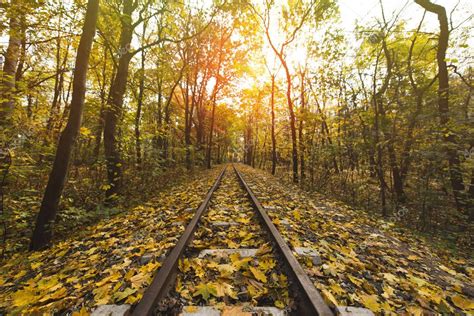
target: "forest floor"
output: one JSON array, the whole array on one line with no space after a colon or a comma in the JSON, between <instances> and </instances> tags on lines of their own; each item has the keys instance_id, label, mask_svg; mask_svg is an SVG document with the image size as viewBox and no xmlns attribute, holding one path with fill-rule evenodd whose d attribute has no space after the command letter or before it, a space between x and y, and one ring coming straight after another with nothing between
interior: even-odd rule
<instances>
[{"instance_id":1,"label":"forest floor","mask_svg":"<svg viewBox=\"0 0 474 316\"><path fill-rule=\"evenodd\" d=\"M321 265L302 259L306 271L329 304L339 305L364 306L377 313L384 312L419 314L432 312L441 313L474 313L474 265L472 259L441 255L423 239L409 232L396 229L393 224L372 218L362 211L355 210L344 204L313 194L309 195L293 186L288 186L269 174L243 165L238 165L245 178L290 246L295 247L301 246L315 248L321 256ZM1 263L0 271L0 313L72 312L77 315L85 315L98 305L105 304L136 303L150 282L154 273L160 266L166 251L173 248L185 226L175 223L188 222L217 176L221 165L210 170L197 172L188 180L159 192L156 196L136 207L88 228L82 233L56 244L42 252L20 253ZM233 243L249 242L259 232L251 230L252 238L236 234L235 240L227 240L231 247ZM180 292L189 291L191 300L200 289L192 284L187 288L179 288ZM232 188L236 186L225 179L222 189L229 190L229 195L237 194ZM221 202L226 203L224 194Z\"/></svg>"},{"instance_id":2,"label":"forest floor","mask_svg":"<svg viewBox=\"0 0 474 316\"><path fill-rule=\"evenodd\" d=\"M401 230L392 223L372 217L360 210L355 210L343 203L327 199L314 193L310 196L296 186L288 186L265 172L245 166L240 166L246 175L246 179L274 222L292 247L302 246L316 249L320 252L323 265L313 267L309 261L306 267L308 273L326 298L340 305L362 305L376 312L406 312L417 315L424 312L451 313L463 311L469 313L474 313L474 267L472 258L458 258L439 254L438 249L434 249L422 238L406 230Z\"/></svg>"}]
</instances>

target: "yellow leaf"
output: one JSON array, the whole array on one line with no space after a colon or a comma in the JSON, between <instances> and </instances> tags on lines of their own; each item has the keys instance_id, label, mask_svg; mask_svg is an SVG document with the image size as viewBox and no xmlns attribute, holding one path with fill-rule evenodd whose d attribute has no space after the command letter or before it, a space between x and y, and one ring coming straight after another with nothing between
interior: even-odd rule
<instances>
[{"instance_id":1,"label":"yellow leaf","mask_svg":"<svg viewBox=\"0 0 474 316\"><path fill-rule=\"evenodd\" d=\"M421 287L427 284L428 283L424 280L420 278L416 277L412 275L409 275L408 277L410 281L411 281L417 285L419 287Z\"/></svg>"},{"instance_id":2,"label":"yellow leaf","mask_svg":"<svg viewBox=\"0 0 474 316\"><path fill-rule=\"evenodd\" d=\"M195 259L194 261L193 259L193 264L192 268L194 269L194 272L196 276L202 279L203 278L205 274L205 270L203 269L201 261L197 259Z\"/></svg>"},{"instance_id":3,"label":"yellow leaf","mask_svg":"<svg viewBox=\"0 0 474 316\"><path fill-rule=\"evenodd\" d=\"M74 311L72 314L72 316L89 316L89 314L86 308L84 306L78 311Z\"/></svg>"},{"instance_id":4,"label":"yellow leaf","mask_svg":"<svg viewBox=\"0 0 474 316\"><path fill-rule=\"evenodd\" d=\"M233 289L233 286L227 283L223 282L216 282L215 285L216 287L217 297L223 297L227 295L228 296L234 299L237 299L237 295Z\"/></svg>"},{"instance_id":5,"label":"yellow leaf","mask_svg":"<svg viewBox=\"0 0 474 316\"><path fill-rule=\"evenodd\" d=\"M23 271L21 271L14 276L14 280L15 279L17 280L25 275L26 275L27 272L22 270Z\"/></svg>"},{"instance_id":6,"label":"yellow leaf","mask_svg":"<svg viewBox=\"0 0 474 316\"><path fill-rule=\"evenodd\" d=\"M390 273L383 273L384 279L385 279L390 283L396 283L398 282L398 278L394 275Z\"/></svg>"},{"instance_id":7,"label":"yellow leaf","mask_svg":"<svg viewBox=\"0 0 474 316\"><path fill-rule=\"evenodd\" d=\"M250 219L246 218L239 217L239 218L235 221L243 224L247 224L250 223Z\"/></svg>"},{"instance_id":8,"label":"yellow leaf","mask_svg":"<svg viewBox=\"0 0 474 316\"><path fill-rule=\"evenodd\" d=\"M191 265L188 259L186 257L184 260L180 260L178 265L181 272L186 273L190 270L191 266Z\"/></svg>"},{"instance_id":9,"label":"yellow leaf","mask_svg":"<svg viewBox=\"0 0 474 316\"><path fill-rule=\"evenodd\" d=\"M255 278L256 279L262 282L266 283L267 281L267 279L264 273L258 269L257 269L253 267L249 267L250 271L251 271Z\"/></svg>"},{"instance_id":10,"label":"yellow leaf","mask_svg":"<svg viewBox=\"0 0 474 316\"><path fill-rule=\"evenodd\" d=\"M226 278L230 277L237 269L232 265L230 264L222 264L217 267L221 277Z\"/></svg>"},{"instance_id":11,"label":"yellow leaf","mask_svg":"<svg viewBox=\"0 0 474 316\"><path fill-rule=\"evenodd\" d=\"M67 278L65 282L68 283L77 283L79 281L78 277L74 276Z\"/></svg>"},{"instance_id":12,"label":"yellow leaf","mask_svg":"<svg viewBox=\"0 0 474 316\"><path fill-rule=\"evenodd\" d=\"M46 278L43 279L38 282L38 289L41 291L46 291L55 290L52 288L58 287L56 286L61 285L59 282L58 277L57 275L53 275L53 276Z\"/></svg>"},{"instance_id":13,"label":"yellow leaf","mask_svg":"<svg viewBox=\"0 0 474 316\"><path fill-rule=\"evenodd\" d=\"M384 285L383 287L384 293L383 292L382 296L387 299L394 294L394 288L388 285Z\"/></svg>"},{"instance_id":14,"label":"yellow leaf","mask_svg":"<svg viewBox=\"0 0 474 316\"><path fill-rule=\"evenodd\" d=\"M298 210L294 210L293 213L293 217L294 215L295 220L300 221L301 219L301 215L299 211Z\"/></svg>"},{"instance_id":15,"label":"yellow leaf","mask_svg":"<svg viewBox=\"0 0 474 316\"><path fill-rule=\"evenodd\" d=\"M422 316L424 313L424 309L418 306L413 306L413 305L406 308L406 309L409 315L418 316Z\"/></svg>"},{"instance_id":16,"label":"yellow leaf","mask_svg":"<svg viewBox=\"0 0 474 316\"><path fill-rule=\"evenodd\" d=\"M348 275L349 280L355 285L357 286L361 286L362 284L362 280L361 280L357 278L352 276L353 275Z\"/></svg>"},{"instance_id":17,"label":"yellow leaf","mask_svg":"<svg viewBox=\"0 0 474 316\"><path fill-rule=\"evenodd\" d=\"M35 270L43 264L41 262L37 262L35 263L31 263L31 267L34 271Z\"/></svg>"},{"instance_id":18,"label":"yellow leaf","mask_svg":"<svg viewBox=\"0 0 474 316\"><path fill-rule=\"evenodd\" d=\"M244 266L245 266L252 260L250 257L246 257L240 260L238 258L240 258L239 254L237 253L230 256L232 262L232 266L233 266L237 269L235 270L239 270ZM237 257L232 257L233 255L237 255ZM238 259L236 261L235 258L237 258Z\"/></svg>"},{"instance_id":19,"label":"yellow leaf","mask_svg":"<svg viewBox=\"0 0 474 316\"><path fill-rule=\"evenodd\" d=\"M337 275L337 269L336 264L332 263L328 263L330 264L323 264L323 270L326 275L330 275L335 276ZM356 279L355 277L354 279Z\"/></svg>"},{"instance_id":20,"label":"yellow leaf","mask_svg":"<svg viewBox=\"0 0 474 316\"><path fill-rule=\"evenodd\" d=\"M101 305L106 304L108 303L110 299L109 288L110 287L109 284L107 284L93 290L95 305Z\"/></svg>"},{"instance_id":21,"label":"yellow leaf","mask_svg":"<svg viewBox=\"0 0 474 316\"><path fill-rule=\"evenodd\" d=\"M12 296L13 300L13 305L16 307L23 307L28 305L32 302L34 301L34 293L31 291L27 289L23 289L14 293Z\"/></svg>"},{"instance_id":22,"label":"yellow leaf","mask_svg":"<svg viewBox=\"0 0 474 316\"><path fill-rule=\"evenodd\" d=\"M452 294L451 299L454 304L454 305L463 310L470 310L474 309L474 300L472 300L468 298L466 298L460 295L453 295Z\"/></svg>"},{"instance_id":23,"label":"yellow leaf","mask_svg":"<svg viewBox=\"0 0 474 316\"><path fill-rule=\"evenodd\" d=\"M194 297L201 295L203 299L207 302L210 296L216 296L217 298L217 289L214 283L201 283L200 284L196 286L196 290L193 294L193 298Z\"/></svg>"},{"instance_id":24,"label":"yellow leaf","mask_svg":"<svg viewBox=\"0 0 474 316\"><path fill-rule=\"evenodd\" d=\"M120 292L116 292L113 296L114 300L117 302L121 301L126 298L133 294L137 291L136 289L128 288L127 287L124 291Z\"/></svg>"},{"instance_id":25,"label":"yellow leaf","mask_svg":"<svg viewBox=\"0 0 474 316\"><path fill-rule=\"evenodd\" d=\"M198 311L200 309L196 306L185 306L184 309L185 312L188 313L194 313Z\"/></svg>"},{"instance_id":26,"label":"yellow leaf","mask_svg":"<svg viewBox=\"0 0 474 316\"><path fill-rule=\"evenodd\" d=\"M275 260L271 259L266 260L264 259L260 261L258 265L264 272L266 272L271 269L275 267L276 264Z\"/></svg>"},{"instance_id":27,"label":"yellow leaf","mask_svg":"<svg viewBox=\"0 0 474 316\"><path fill-rule=\"evenodd\" d=\"M346 293L339 284L332 284L330 287L332 293L335 293L337 295L344 295Z\"/></svg>"},{"instance_id":28,"label":"yellow leaf","mask_svg":"<svg viewBox=\"0 0 474 316\"><path fill-rule=\"evenodd\" d=\"M67 291L65 287L62 287L57 290L49 294L42 297L39 301L40 302L45 302L51 300L57 300L66 296L67 295Z\"/></svg>"},{"instance_id":29,"label":"yellow leaf","mask_svg":"<svg viewBox=\"0 0 474 316\"><path fill-rule=\"evenodd\" d=\"M378 312L381 310L380 305L379 301L378 303L377 295L359 295L360 298L363 305L369 309L374 312Z\"/></svg>"},{"instance_id":30,"label":"yellow leaf","mask_svg":"<svg viewBox=\"0 0 474 316\"><path fill-rule=\"evenodd\" d=\"M324 300L326 301L326 303L333 307L337 306L339 305L337 301L333 295L328 291L325 289L324 288L321 292L322 295Z\"/></svg>"},{"instance_id":31,"label":"yellow leaf","mask_svg":"<svg viewBox=\"0 0 474 316\"><path fill-rule=\"evenodd\" d=\"M144 273L146 273L144 274L153 272L162 265L161 264L160 262L152 262L154 261L150 262L146 265L145 265L140 268L140 272Z\"/></svg>"},{"instance_id":32,"label":"yellow leaf","mask_svg":"<svg viewBox=\"0 0 474 316\"><path fill-rule=\"evenodd\" d=\"M91 135L91 130L86 127L81 127L80 129L80 133L81 135L86 137Z\"/></svg>"},{"instance_id":33,"label":"yellow leaf","mask_svg":"<svg viewBox=\"0 0 474 316\"><path fill-rule=\"evenodd\" d=\"M147 277L141 273L138 274L130 278L131 284L132 282L132 287L136 289L140 288L142 285L147 279Z\"/></svg>"},{"instance_id":34,"label":"yellow leaf","mask_svg":"<svg viewBox=\"0 0 474 316\"><path fill-rule=\"evenodd\" d=\"M265 254L271 252L272 250L271 246L268 244L263 244L258 250L256 253L257 256Z\"/></svg>"},{"instance_id":35,"label":"yellow leaf","mask_svg":"<svg viewBox=\"0 0 474 316\"><path fill-rule=\"evenodd\" d=\"M281 309L285 308L285 304L282 302L278 300L277 299L274 303L275 307L277 307Z\"/></svg>"},{"instance_id":36,"label":"yellow leaf","mask_svg":"<svg viewBox=\"0 0 474 316\"><path fill-rule=\"evenodd\" d=\"M444 271L454 276L456 276L457 272L451 269L450 269L443 265L440 265L439 268Z\"/></svg>"}]
</instances>

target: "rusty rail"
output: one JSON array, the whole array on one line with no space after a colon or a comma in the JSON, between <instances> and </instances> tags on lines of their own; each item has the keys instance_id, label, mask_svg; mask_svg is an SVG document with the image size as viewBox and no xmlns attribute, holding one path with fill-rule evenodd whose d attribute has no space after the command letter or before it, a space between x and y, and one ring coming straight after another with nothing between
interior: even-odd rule
<instances>
[{"instance_id":1,"label":"rusty rail","mask_svg":"<svg viewBox=\"0 0 474 316\"><path fill-rule=\"evenodd\" d=\"M219 175L214 184L208 192L204 200L201 204L190 222L187 226L183 234L171 252L166 258L162 266L154 277L152 282L145 292L141 300L131 314L139 316L152 315L156 304L162 300L167 294L176 277L176 273L178 262L188 244L191 241L201 217L208 207L211 198L214 192L219 186L226 169L226 166Z\"/></svg>"},{"instance_id":2,"label":"rusty rail","mask_svg":"<svg viewBox=\"0 0 474 316\"><path fill-rule=\"evenodd\" d=\"M328 306L303 269L293 254L291 250L269 217L251 189L235 166L233 166L234 170L243 186L247 192L254 206L258 211L262 223L269 233L275 245L276 250L284 261L285 267L291 278L295 283L295 289L299 294L294 296L299 300L301 300L297 305L298 310L296 315L334 315L333 311Z\"/></svg>"}]
</instances>

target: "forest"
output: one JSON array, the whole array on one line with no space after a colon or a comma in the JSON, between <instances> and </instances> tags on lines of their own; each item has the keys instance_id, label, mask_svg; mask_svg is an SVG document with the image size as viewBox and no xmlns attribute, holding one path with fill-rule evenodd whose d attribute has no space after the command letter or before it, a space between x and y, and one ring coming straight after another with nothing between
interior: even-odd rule
<instances>
[{"instance_id":1,"label":"forest","mask_svg":"<svg viewBox=\"0 0 474 316\"><path fill-rule=\"evenodd\" d=\"M26 292L26 284L42 284L38 275L67 277L69 272L51 272L55 261L74 265L74 258L93 255L102 242L131 238L134 225L150 235L160 229L164 237L176 232L176 238L154 244L164 258L183 231L174 228L177 222L190 223L181 212L198 206L223 166L227 166L208 215L218 203L244 208L237 179L229 179L233 163L245 176L277 227L318 217L299 238L306 248L310 235L346 216L365 221L352 231L343 220L342 245L361 233L357 254L370 253L365 243L382 227L411 247L421 241L427 247L407 255L407 270L418 264L414 258L435 255L454 264L443 263L434 275L447 274L462 281L444 280L439 287L452 286L457 294L434 298L436 291L431 288L428 303L374 285L362 286L361 275L347 282L366 291L365 296L346 298L349 288L336 288L326 279L316 286L328 304L366 307L376 313L474 313L474 273L472 253L474 230L474 22L473 5L469 1L413 0L401 1L291 0L0 0L0 267L0 314L88 314L93 306L109 303L138 303L161 261L133 262L148 267L149 280L118 286L117 278L101 283L96 275L97 289L107 285L107 295L90 287L79 294L79 282L63 291L51 285L46 292ZM237 296L208 284L190 296L202 298L196 305L209 303L208 297ZM306 212L307 198L324 202L334 215ZM291 298L277 294L268 299L278 308L292 306ZM300 200L275 206L264 206L275 195L276 200L286 194ZM264 284L272 273L262 277L251 264L247 274ZM336 279L337 273L323 265L319 273ZM224 188L238 200L221 202ZM290 208L279 220L272 207ZM72 253L65 243L80 242ZM389 298L393 293L401 301L391 305ZM297 247L287 233L282 233L292 247ZM255 237L255 248L263 249L259 238ZM330 226L328 236L340 229ZM162 224L155 223L154 211ZM218 216L213 221L226 221Z\"/></svg>"}]
</instances>

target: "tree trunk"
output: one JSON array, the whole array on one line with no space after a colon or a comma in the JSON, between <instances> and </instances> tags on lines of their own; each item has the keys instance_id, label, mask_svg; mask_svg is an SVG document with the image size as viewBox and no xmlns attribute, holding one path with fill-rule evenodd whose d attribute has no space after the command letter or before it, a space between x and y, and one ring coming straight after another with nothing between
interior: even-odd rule
<instances>
[{"instance_id":1,"label":"tree trunk","mask_svg":"<svg viewBox=\"0 0 474 316\"><path fill-rule=\"evenodd\" d=\"M106 71L107 67L107 52L105 49L104 56L104 66L102 70L102 87L100 92L101 102L101 106L99 114L99 118L95 135L94 157L94 161L98 161L100 152L100 147L102 142L102 138L104 127L105 121L105 108L107 104L107 101L110 97L111 88L114 80L114 71L112 74L110 79L110 83L108 95L106 93L106 86L105 82L107 79Z\"/></svg>"},{"instance_id":2,"label":"tree trunk","mask_svg":"<svg viewBox=\"0 0 474 316\"><path fill-rule=\"evenodd\" d=\"M68 167L75 141L81 125L86 89L86 80L90 54L93 40L95 32L99 7L99 0L89 0L85 17L83 30L78 48L74 73L73 94L71 104L71 108L67 124L60 137L54 162L36 222L35 228L31 239L30 250L37 250L46 247L50 242L52 238L53 226L58 209L60 199L66 180Z\"/></svg>"},{"instance_id":3,"label":"tree trunk","mask_svg":"<svg viewBox=\"0 0 474 316\"><path fill-rule=\"evenodd\" d=\"M104 138L104 147L107 170L107 174L109 186L106 192L106 204L111 205L118 196L120 192L122 179L122 164L118 138L118 124L122 114L123 101L127 83L130 61L132 57L130 50L130 46L133 34L132 18L132 14L135 8L133 0L125 0L122 17L122 27L120 39L120 46L118 68L111 90L111 96L105 111Z\"/></svg>"},{"instance_id":4,"label":"tree trunk","mask_svg":"<svg viewBox=\"0 0 474 316\"><path fill-rule=\"evenodd\" d=\"M135 119L135 124L134 128L135 136L136 158L136 163L139 169L141 167L142 161L141 144L140 125L142 113L142 109L144 93L145 73L145 54L142 50L141 59L141 65L139 83L139 91L137 101L137 109ZM145 34L145 25L144 27L144 32ZM144 40L144 34L143 38Z\"/></svg>"},{"instance_id":5,"label":"tree trunk","mask_svg":"<svg viewBox=\"0 0 474 316\"><path fill-rule=\"evenodd\" d=\"M58 19L56 39L56 73L54 83L54 90L53 99L48 120L46 129L48 136L51 136L51 132L54 128L55 122L58 117L60 105L60 96L62 92L64 81L64 77L61 71L62 66L61 53L61 31L62 11L60 7L60 11ZM48 139L45 139L45 145L47 141L48 143Z\"/></svg>"},{"instance_id":6,"label":"tree trunk","mask_svg":"<svg viewBox=\"0 0 474 316\"><path fill-rule=\"evenodd\" d=\"M290 127L291 131L292 149L292 153L293 175L293 182L296 183L298 182L298 149L296 129L296 119L294 111L293 104L291 96L291 88L292 84L291 77L288 66L285 61L281 57L281 61L285 70L287 82L287 89L286 94L287 98L287 102L290 114Z\"/></svg>"},{"instance_id":7,"label":"tree trunk","mask_svg":"<svg viewBox=\"0 0 474 316\"><path fill-rule=\"evenodd\" d=\"M214 128L215 114L216 102L216 98L214 97L212 101L211 124L210 122L209 140L206 157L206 164L208 169L211 169L212 163L212 152L213 140Z\"/></svg>"},{"instance_id":8,"label":"tree trunk","mask_svg":"<svg viewBox=\"0 0 474 316\"><path fill-rule=\"evenodd\" d=\"M22 34L21 27L21 15L23 15L24 9L22 5L22 1L12 1L11 8L10 6L9 40L3 67L3 76L0 85L0 127L3 129L7 129L12 126L12 114L14 109L15 83L16 73L20 52L20 48L22 40L21 35Z\"/></svg>"},{"instance_id":9,"label":"tree trunk","mask_svg":"<svg viewBox=\"0 0 474 316\"><path fill-rule=\"evenodd\" d=\"M191 131L193 111L193 104L190 105L189 90L189 75L186 78L186 86L184 99L185 105L185 129L184 133L185 135L186 157L186 166L188 170L191 170L193 166L192 162L191 151Z\"/></svg>"},{"instance_id":10,"label":"tree trunk","mask_svg":"<svg viewBox=\"0 0 474 316\"><path fill-rule=\"evenodd\" d=\"M388 83L391 77L393 64L391 55L389 50L384 39L382 43L384 53L386 58L387 74L385 79L385 83L381 89L374 97L377 101L376 103L378 107L378 112L380 116L381 128L380 128L384 136L385 141L387 142L387 146L389 161L390 166L392 175L393 183L393 187L397 203L404 203L406 199L402 178L399 166L398 166L396 154L394 146L394 134L388 131L388 121L383 103L382 95L388 87ZM395 123L394 126L395 129Z\"/></svg>"},{"instance_id":11,"label":"tree trunk","mask_svg":"<svg viewBox=\"0 0 474 316\"><path fill-rule=\"evenodd\" d=\"M301 182L304 180L305 176L305 163L304 154L305 152L303 134L304 125L305 105L305 96L304 85L305 75L304 70L301 74L301 105L300 112L299 133L298 137L299 139L300 163L300 174Z\"/></svg>"},{"instance_id":12,"label":"tree trunk","mask_svg":"<svg viewBox=\"0 0 474 316\"><path fill-rule=\"evenodd\" d=\"M276 175L276 168L277 158L276 145L275 124L275 111L274 106L275 84L275 75L272 75L271 78L272 82L271 87L271 128L272 150L272 175Z\"/></svg>"},{"instance_id":13,"label":"tree trunk","mask_svg":"<svg viewBox=\"0 0 474 316\"><path fill-rule=\"evenodd\" d=\"M449 95L449 78L446 60L446 52L448 47L449 35L449 26L446 11L444 7L433 3L428 0L416 0L414 1L428 11L436 14L439 20L440 32L438 42L437 54L438 74L438 109L440 116L440 120L442 132L446 146L446 153L449 167L450 181L457 208L461 210L469 204L464 194L464 188L463 177L460 166L460 161L457 150L458 146L455 133L450 130Z\"/></svg>"}]
</instances>

